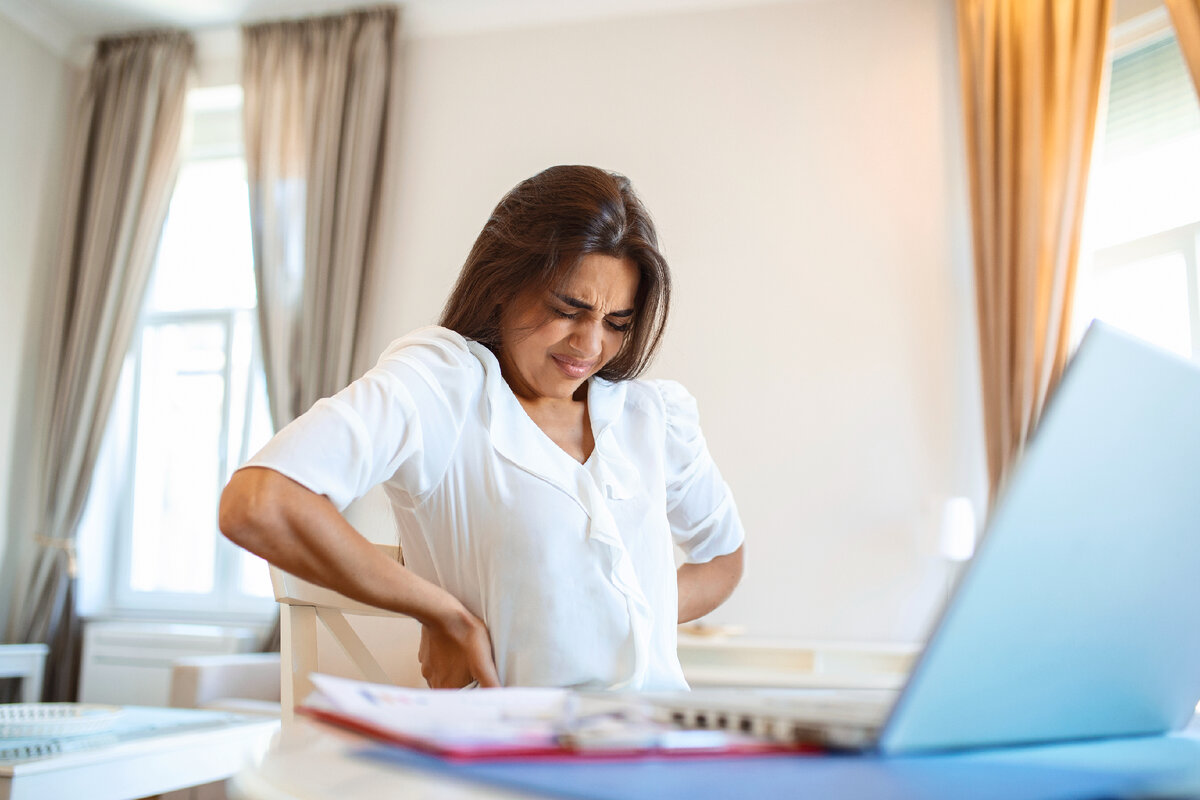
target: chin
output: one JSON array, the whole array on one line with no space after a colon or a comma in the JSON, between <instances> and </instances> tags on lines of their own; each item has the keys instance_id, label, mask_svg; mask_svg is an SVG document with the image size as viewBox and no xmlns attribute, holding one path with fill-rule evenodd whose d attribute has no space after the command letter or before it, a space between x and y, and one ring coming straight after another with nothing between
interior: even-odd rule
<instances>
[{"instance_id":1,"label":"chin","mask_svg":"<svg viewBox=\"0 0 1200 800\"><path fill-rule=\"evenodd\" d=\"M556 391L554 396L559 399L568 400L574 399L576 394L586 385L587 380L580 380L564 385Z\"/></svg>"},{"instance_id":2,"label":"chin","mask_svg":"<svg viewBox=\"0 0 1200 800\"><path fill-rule=\"evenodd\" d=\"M571 400L582 387L586 385L588 378L574 380L560 379L549 384L544 387L543 396L561 400Z\"/></svg>"}]
</instances>

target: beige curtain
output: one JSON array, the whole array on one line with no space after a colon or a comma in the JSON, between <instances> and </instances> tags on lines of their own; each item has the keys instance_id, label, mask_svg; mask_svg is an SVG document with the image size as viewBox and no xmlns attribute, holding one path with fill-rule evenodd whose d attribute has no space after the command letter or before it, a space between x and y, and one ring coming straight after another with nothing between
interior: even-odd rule
<instances>
[{"instance_id":1,"label":"beige curtain","mask_svg":"<svg viewBox=\"0 0 1200 800\"><path fill-rule=\"evenodd\" d=\"M1068 355L1069 315L1074 285L1087 178L1104 69L1111 0L958 0L958 25L972 219L987 460L993 499L1030 433Z\"/></svg>"},{"instance_id":2,"label":"beige curtain","mask_svg":"<svg viewBox=\"0 0 1200 800\"><path fill-rule=\"evenodd\" d=\"M321 398L335 392L351 381L363 293L375 256L380 228L389 100L392 90L396 9L383 8L326 17L249 26L243 30L243 72L245 137L260 328L269 404L276 429L283 426ZM280 629L278 618L263 648L279 649Z\"/></svg>"},{"instance_id":3,"label":"beige curtain","mask_svg":"<svg viewBox=\"0 0 1200 800\"><path fill-rule=\"evenodd\" d=\"M341 389L350 380L364 284L367 280L381 226L380 204L396 20L396 9L384 8L329 17L255 25L244 29L243 68L246 149L260 325L270 407L275 425L280 428L319 399Z\"/></svg>"},{"instance_id":4,"label":"beige curtain","mask_svg":"<svg viewBox=\"0 0 1200 800\"><path fill-rule=\"evenodd\" d=\"M47 642L50 648L43 694L48 700L72 700L76 690L79 638L74 606L76 563L74 540L124 358L137 319L175 179L187 81L194 50L191 38L183 33L158 33L99 41L76 113L69 153L67 205L63 209L63 238L52 289L39 397L46 416L39 431L41 465L37 486L39 523L32 562L14 597L13 631L21 642Z\"/></svg>"},{"instance_id":5,"label":"beige curtain","mask_svg":"<svg viewBox=\"0 0 1200 800\"><path fill-rule=\"evenodd\" d=\"M1200 0L1164 0L1166 5L1182 51L1195 86L1200 90Z\"/></svg>"}]
</instances>

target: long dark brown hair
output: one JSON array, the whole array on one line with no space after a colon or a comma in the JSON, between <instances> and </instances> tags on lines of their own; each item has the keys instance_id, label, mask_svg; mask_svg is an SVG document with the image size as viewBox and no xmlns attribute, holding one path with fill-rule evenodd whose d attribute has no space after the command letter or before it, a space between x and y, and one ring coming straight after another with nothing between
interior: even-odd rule
<instances>
[{"instance_id":1,"label":"long dark brown hair","mask_svg":"<svg viewBox=\"0 0 1200 800\"><path fill-rule=\"evenodd\" d=\"M657 236L651 217L634 192L630 181L623 175L588 166L554 166L518 184L499 202L471 249L443 311L440 324L485 345L500 356L502 313L515 299L532 290L553 290L565 283L584 255L599 254L630 260L637 268L640 275L633 324L616 356L597 375L611 381L635 378L648 366L660 344L669 311L671 282L668 265L658 248Z\"/></svg>"}]
</instances>

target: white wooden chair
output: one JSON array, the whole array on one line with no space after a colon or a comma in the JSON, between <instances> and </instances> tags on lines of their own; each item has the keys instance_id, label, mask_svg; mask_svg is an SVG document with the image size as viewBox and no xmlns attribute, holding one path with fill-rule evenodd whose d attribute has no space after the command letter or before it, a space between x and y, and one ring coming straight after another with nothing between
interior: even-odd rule
<instances>
[{"instance_id":1,"label":"white wooden chair","mask_svg":"<svg viewBox=\"0 0 1200 800\"><path fill-rule=\"evenodd\" d=\"M280 605L281 625L281 709L284 720L290 719L296 703L303 701L313 688L309 674L318 671L360 678L373 682L425 687L417 660L420 626L416 619L354 601L336 592L315 585L272 566L271 575L275 596ZM389 558L399 559L399 547L376 544ZM341 659L327 651L326 643L331 639L339 646ZM369 648L361 634L368 635L374 646ZM378 656L383 657L390 668L384 669Z\"/></svg>"},{"instance_id":2,"label":"white wooden chair","mask_svg":"<svg viewBox=\"0 0 1200 800\"><path fill-rule=\"evenodd\" d=\"M34 703L40 701L41 697L45 661L48 651L47 644L6 644L0 646L0 678L19 678L21 682L20 698L23 703Z\"/></svg>"}]
</instances>

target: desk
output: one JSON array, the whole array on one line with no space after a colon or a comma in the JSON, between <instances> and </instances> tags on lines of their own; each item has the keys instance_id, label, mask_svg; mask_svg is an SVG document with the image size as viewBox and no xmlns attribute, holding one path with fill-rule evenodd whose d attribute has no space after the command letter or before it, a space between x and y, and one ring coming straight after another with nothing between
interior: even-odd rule
<instances>
[{"instance_id":1,"label":"desk","mask_svg":"<svg viewBox=\"0 0 1200 800\"><path fill-rule=\"evenodd\" d=\"M249 759L254 750L264 748L279 728L279 719L206 710L126 707L111 730L104 733L59 739L61 751L37 758L0 758L0 800L77 800L124 800L148 796L227 778ZM4 750L5 740L0 740L0 750Z\"/></svg>"},{"instance_id":2,"label":"desk","mask_svg":"<svg viewBox=\"0 0 1200 800\"><path fill-rule=\"evenodd\" d=\"M432 758L380 744L302 717L284 728L265 752L231 781L232 796L244 800L352 800L382 797L464 800L498 800L534 796L636 800L655 798L798 797L971 798L978 800L1068 800L1072 798L1200 797L1200 717L1187 731L1171 736L989 751L964 754L886 759L870 756L811 756L693 761L649 759L633 763L577 762L573 763L475 764L455 768Z\"/></svg>"}]
</instances>

